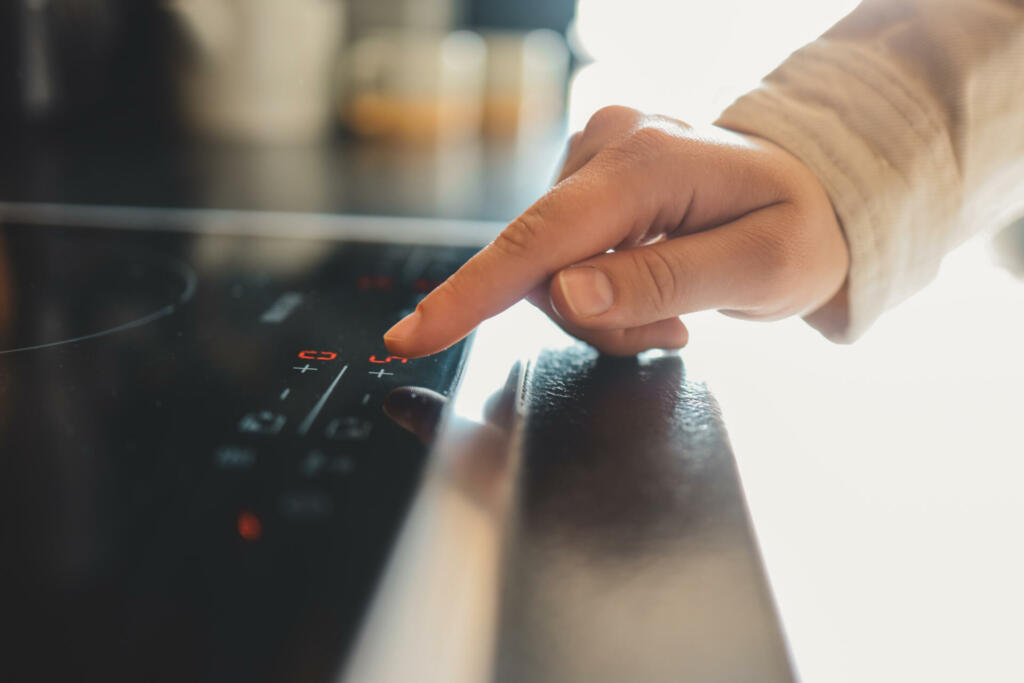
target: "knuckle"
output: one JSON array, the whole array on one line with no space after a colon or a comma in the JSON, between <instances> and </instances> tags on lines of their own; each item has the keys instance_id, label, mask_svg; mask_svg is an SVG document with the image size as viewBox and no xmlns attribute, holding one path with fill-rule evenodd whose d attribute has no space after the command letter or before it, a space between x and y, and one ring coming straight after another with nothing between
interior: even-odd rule
<instances>
[{"instance_id":1,"label":"knuckle","mask_svg":"<svg viewBox=\"0 0 1024 683\"><path fill-rule=\"evenodd\" d=\"M619 105L608 105L597 110L589 119L583 131L584 136L604 133L610 130L631 126L642 116L640 112L631 108Z\"/></svg>"},{"instance_id":2,"label":"knuckle","mask_svg":"<svg viewBox=\"0 0 1024 683\"><path fill-rule=\"evenodd\" d=\"M614 155L620 162L648 165L658 168L667 155L675 155L679 153L680 138L661 127L645 125L637 128L609 147L608 151Z\"/></svg>"},{"instance_id":3,"label":"knuckle","mask_svg":"<svg viewBox=\"0 0 1024 683\"><path fill-rule=\"evenodd\" d=\"M676 152L681 138L660 125L646 125L637 129L630 135L629 144L633 147L642 151L647 154L662 155L668 152Z\"/></svg>"},{"instance_id":4,"label":"knuckle","mask_svg":"<svg viewBox=\"0 0 1024 683\"><path fill-rule=\"evenodd\" d=\"M532 258L537 258L537 250L542 240L544 221L539 211L534 209L521 215L510 223L495 239L492 243L492 247L506 257L515 259Z\"/></svg>"},{"instance_id":5,"label":"knuckle","mask_svg":"<svg viewBox=\"0 0 1024 683\"><path fill-rule=\"evenodd\" d=\"M670 311L680 294L680 278L677 269L667 256L657 249L642 248L633 250L634 267L638 274L638 278L641 291L646 300L646 304L655 312L662 313Z\"/></svg>"},{"instance_id":6,"label":"knuckle","mask_svg":"<svg viewBox=\"0 0 1024 683\"><path fill-rule=\"evenodd\" d=\"M647 118L650 122L659 124L662 128L671 128L679 130L693 130L693 125L683 120L668 116L659 114L648 115Z\"/></svg>"}]
</instances>

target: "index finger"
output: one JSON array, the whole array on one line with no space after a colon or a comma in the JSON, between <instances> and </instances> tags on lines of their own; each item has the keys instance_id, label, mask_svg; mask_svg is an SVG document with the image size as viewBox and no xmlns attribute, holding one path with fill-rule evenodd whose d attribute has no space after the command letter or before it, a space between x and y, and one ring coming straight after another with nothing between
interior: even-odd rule
<instances>
[{"instance_id":1,"label":"index finger","mask_svg":"<svg viewBox=\"0 0 1024 683\"><path fill-rule=\"evenodd\" d=\"M554 187L502 231L499 235L424 299L413 313L390 329L383 338L389 350L404 357L418 357L438 352L460 340L486 319L508 308L564 267L613 248L632 230L645 230L650 221L644 208L652 206L649 195L643 201L643 184L636 171L625 173L615 165L600 162L596 157L595 161Z\"/></svg>"}]
</instances>

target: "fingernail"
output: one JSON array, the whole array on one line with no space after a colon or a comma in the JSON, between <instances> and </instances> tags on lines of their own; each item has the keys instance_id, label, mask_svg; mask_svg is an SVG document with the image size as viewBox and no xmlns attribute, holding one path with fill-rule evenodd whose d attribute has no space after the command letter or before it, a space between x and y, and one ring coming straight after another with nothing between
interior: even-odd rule
<instances>
[{"instance_id":1,"label":"fingernail","mask_svg":"<svg viewBox=\"0 0 1024 683\"><path fill-rule=\"evenodd\" d=\"M568 268L560 273L559 278L562 293L568 305L574 314L581 317L591 317L605 312L613 305L614 294L610 280L604 273L596 268L587 266Z\"/></svg>"},{"instance_id":2,"label":"fingernail","mask_svg":"<svg viewBox=\"0 0 1024 683\"><path fill-rule=\"evenodd\" d=\"M384 334L385 343L393 341L401 342L409 339L414 336L419 325L422 317L419 311L415 311L404 318L397 323Z\"/></svg>"}]
</instances>

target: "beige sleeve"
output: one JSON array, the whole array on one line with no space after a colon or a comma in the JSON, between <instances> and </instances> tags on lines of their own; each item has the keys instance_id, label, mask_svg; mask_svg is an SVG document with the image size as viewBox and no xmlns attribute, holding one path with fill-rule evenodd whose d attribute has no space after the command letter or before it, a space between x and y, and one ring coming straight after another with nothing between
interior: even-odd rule
<instances>
[{"instance_id":1,"label":"beige sleeve","mask_svg":"<svg viewBox=\"0 0 1024 683\"><path fill-rule=\"evenodd\" d=\"M767 138L796 155L815 172L828 192L849 244L852 264L844 291L809 321L837 342L854 340L887 308L897 303L932 279L944 255L974 232L1024 205L1024 0L868 0L819 39L795 53L752 92L740 98L721 115L718 125Z\"/></svg>"}]
</instances>

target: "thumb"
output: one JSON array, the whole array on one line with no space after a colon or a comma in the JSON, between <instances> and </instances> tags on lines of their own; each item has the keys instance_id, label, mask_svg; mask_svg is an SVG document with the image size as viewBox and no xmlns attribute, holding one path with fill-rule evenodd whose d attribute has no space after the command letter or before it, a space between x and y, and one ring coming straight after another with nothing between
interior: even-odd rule
<instances>
[{"instance_id":1,"label":"thumb","mask_svg":"<svg viewBox=\"0 0 1024 683\"><path fill-rule=\"evenodd\" d=\"M754 317L769 317L791 313L792 290L787 276L799 254L798 246L772 236L784 234L779 227L794 220L792 207L787 204L775 204L718 228L675 238L646 246L604 254L578 263L557 273L550 286L551 301L558 314L569 324L579 328L599 330L632 328L699 310L722 309L745 312Z\"/></svg>"}]
</instances>

